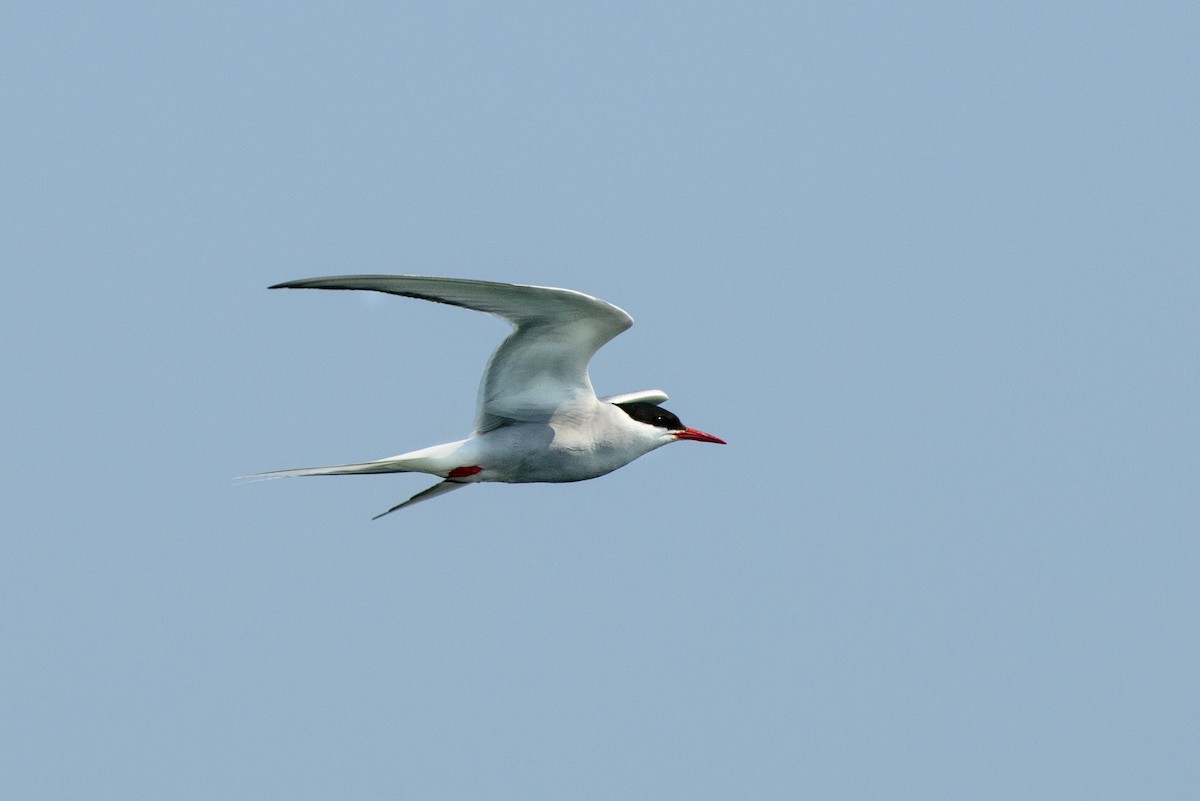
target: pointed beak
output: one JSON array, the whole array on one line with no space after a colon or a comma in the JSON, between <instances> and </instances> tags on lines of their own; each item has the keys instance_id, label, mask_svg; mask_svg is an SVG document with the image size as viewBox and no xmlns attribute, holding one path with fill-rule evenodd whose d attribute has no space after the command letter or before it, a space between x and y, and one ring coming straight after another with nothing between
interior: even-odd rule
<instances>
[{"instance_id":1,"label":"pointed beak","mask_svg":"<svg viewBox=\"0 0 1200 801\"><path fill-rule=\"evenodd\" d=\"M724 440L712 435L693 428L687 428L683 430L672 432L677 440L690 440L720 444L727 444Z\"/></svg>"}]
</instances>

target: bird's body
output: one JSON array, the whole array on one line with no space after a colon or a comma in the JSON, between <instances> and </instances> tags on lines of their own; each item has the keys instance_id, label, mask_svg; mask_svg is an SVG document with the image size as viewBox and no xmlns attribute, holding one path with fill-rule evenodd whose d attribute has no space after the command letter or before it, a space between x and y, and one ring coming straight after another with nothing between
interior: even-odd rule
<instances>
[{"instance_id":1,"label":"bird's body","mask_svg":"<svg viewBox=\"0 0 1200 801\"><path fill-rule=\"evenodd\" d=\"M683 439L721 443L720 439L682 425L676 416L657 405L668 398L660 389L596 398L586 369L591 357L601 346L633 324L626 312L601 300L570 290L458 279L411 276L342 276L290 282L273 287L371 290L451 304L494 314L514 324L514 330L492 355L481 382L474 432L468 438L366 463L286 470L257 475L263 477L419 472L440 476L445 480L383 514L476 482L573 482L602 476L661 446Z\"/></svg>"}]
</instances>

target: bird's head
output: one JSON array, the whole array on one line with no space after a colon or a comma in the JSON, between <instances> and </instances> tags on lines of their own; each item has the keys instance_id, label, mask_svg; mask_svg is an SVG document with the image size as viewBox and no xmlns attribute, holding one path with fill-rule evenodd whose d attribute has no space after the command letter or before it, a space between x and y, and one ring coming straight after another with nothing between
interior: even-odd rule
<instances>
[{"instance_id":1,"label":"bird's head","mask_svg":"<svg viewBox=\"0 0 1200 801\"><path fill-rule=\"evenodd\" d=\"M647 402L629 402L616 405L635 421L661 429L661 436L666 439L662 444L683 440L688 440L721 444L726 444L724 440L699 430L685 426L675 414L660 406Z\"/></svg>"}]
</instances>

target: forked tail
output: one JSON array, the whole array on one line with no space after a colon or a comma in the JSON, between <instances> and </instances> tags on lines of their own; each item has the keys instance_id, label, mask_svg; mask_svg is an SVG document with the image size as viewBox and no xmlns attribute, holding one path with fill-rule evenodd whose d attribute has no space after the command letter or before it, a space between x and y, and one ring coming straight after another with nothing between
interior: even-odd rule
<instances>
[{"instance_id":1,"label":"forked tail","mask_svg":"<svg viewBox=\"0 0 1200 801\"><path fill-rule=\"evenodd\" d=\"M411 472L420 472L442 476L445 480L376 516L375 519L413 504L428 500L467 485L466 481L459 480L462 476L455 473L455 468L462 468L461 460L455 456L467 440L439 445L384 459L362 463L280 470L248 475L240 478L248 480L260 480L300 476L347 475Z\"/></svg>"}]
</instances>

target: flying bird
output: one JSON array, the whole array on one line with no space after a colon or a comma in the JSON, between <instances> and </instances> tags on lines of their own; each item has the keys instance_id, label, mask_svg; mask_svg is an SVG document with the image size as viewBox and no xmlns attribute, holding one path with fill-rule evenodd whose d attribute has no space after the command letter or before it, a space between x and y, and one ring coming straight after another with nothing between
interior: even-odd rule
<instances>
[{"instance_id":1,"label":"flying bird","mask_svg":"<svg viewBox=\"0 0 1200 801\"><path fill-rule=\"evenodd\" d=\"M661 446L682 440L726 444L720 438L684 425L677 416L659 405L669 397L658 389L601 397L596 396L587 370L590 359L605 344L632 325L634 319L623 310L596 297L566 289L440 277L361 275L296 280L269 287L375 291L452 305L491 314L509 322L514 329L489 358L479 389L474 430L468 438L370 462L259 473L248 478L417 472L440 476L443 480L374 518L479 482L574 482L602 476Z\"/></svg>"}]
</instances>

